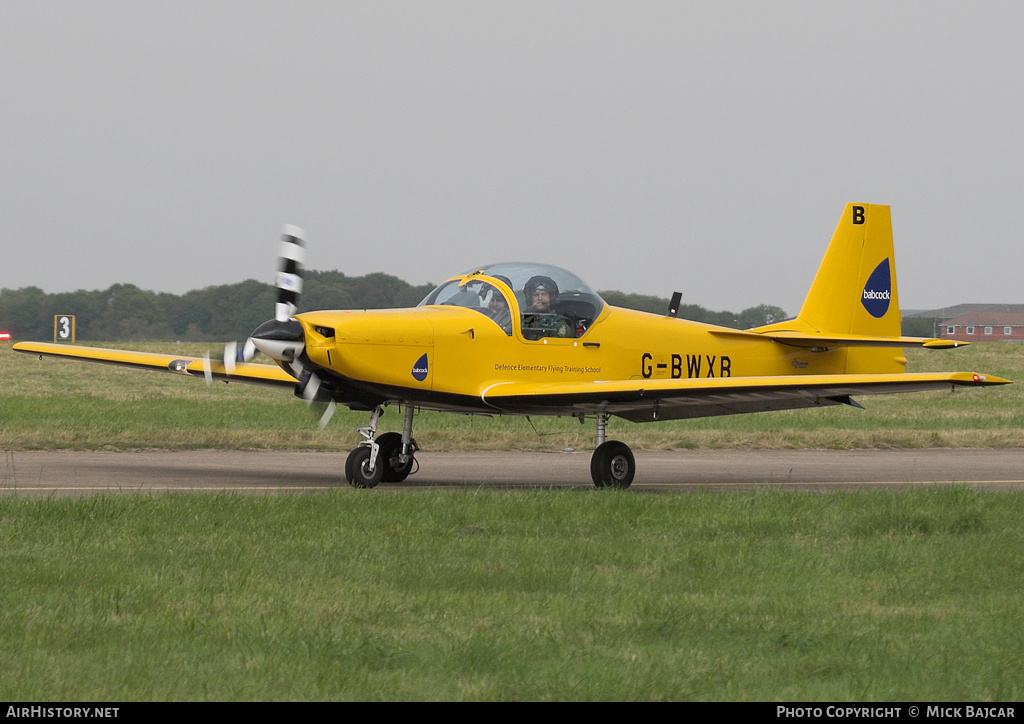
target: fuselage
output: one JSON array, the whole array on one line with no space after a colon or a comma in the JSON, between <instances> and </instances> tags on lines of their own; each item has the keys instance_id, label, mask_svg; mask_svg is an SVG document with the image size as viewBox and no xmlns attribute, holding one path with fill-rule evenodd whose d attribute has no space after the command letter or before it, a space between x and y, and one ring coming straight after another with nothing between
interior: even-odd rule
<instances>
[{"instance_id":1,"label":"fuselage","mask_svg":"<svg viewBox=\"0 0 1024 724\"><path fill-rule=\"evenodd\" d=\"M738 334L736 330L610 306L590 291L561 293L563 314L539 332L533 326L537 316L504 277L478 272L456 277L438 289L451 292L427 298L420 307L393 310L319 311L297 315L305 331L306 355L333 387L336 399L363 408L393 400L427 409L488 413L500 412L486 402L486 390L506 382L556 383L791 375L843 374L846 370L846 349L818 350L781 344L754 334ZM899 348L882 351L898 367L905 363ZM494 314L498 292L508 306L508 318Z\"/></svg>"}]
</instances>

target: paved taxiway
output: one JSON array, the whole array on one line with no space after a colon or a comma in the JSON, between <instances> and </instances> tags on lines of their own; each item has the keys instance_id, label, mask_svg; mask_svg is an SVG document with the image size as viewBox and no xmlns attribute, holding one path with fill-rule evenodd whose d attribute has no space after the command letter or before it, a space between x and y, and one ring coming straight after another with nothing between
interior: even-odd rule
<instances>
[{"instance_id":1,"label":"paved taxiway","mask_svg":"<svg viewBox=\"0 0 1024 724\"><path fill-rule=\"evenodd\" d=\"M904 486L959 484L992 487L1024 487L1024 449L994 450L940 450L900 451L718 451L637 452L636 490L734 489L767 486L791 489L823 489L835 487ZM343 486L344 453L198 451L176 452L5 452L0 469L0 494L47 495L75 495L104 493L189 491L279 494L324 490ZM424 453L419 454L420 470L401 485L381 484L376 491L434 488L541 486L590 488L590 452L496 452Z\"/></svg>"}]
</instances>

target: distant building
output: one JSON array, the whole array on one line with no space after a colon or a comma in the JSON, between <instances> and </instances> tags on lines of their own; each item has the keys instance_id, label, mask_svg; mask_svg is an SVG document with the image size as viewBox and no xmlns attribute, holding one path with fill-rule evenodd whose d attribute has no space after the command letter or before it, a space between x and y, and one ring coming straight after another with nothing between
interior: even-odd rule
<instances>
[{"instance_id":1,"label":"distant building","mask_svg":"<svg viewBox=\"0 0 1024 724\"><path fill-rule=\"evenodd\" d=\"M1024 342L1024 312L977 312L950 319L941 321L939 330L941 338L962 341L1009 341Z\"/></svg>"},{"instance_id":2,"label":"distant building","mask_svg":"<svg viewBox=\"0 0 1024 724\"><path fill-rule=\"evenodd\" d=\"M934 336L944 339L972 342L993 341L1005 341L1024 342L1024 305L968 304L963 304L952 307L929 311L918 311L906 316L918 318L930 318L934 320Z\"/></svg>"}]
</instances>

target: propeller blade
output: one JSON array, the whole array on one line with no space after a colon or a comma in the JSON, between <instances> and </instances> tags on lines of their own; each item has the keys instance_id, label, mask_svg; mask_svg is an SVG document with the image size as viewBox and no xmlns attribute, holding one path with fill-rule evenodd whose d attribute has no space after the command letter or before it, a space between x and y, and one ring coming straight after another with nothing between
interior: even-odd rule
<instances>
[{"instance_id":1,"label":"propeller blade","mask_svg":"<svg viewBox=\"0 0 1024 724\"><path fill-rule=\"evenodd\" d=\"M337 405L327 388L323 386L321 378L314 372L306 372L300 367L299 371L300 377L299 388L301 396L306 400L308 406L318 411L323 410L318 422L319 429L323 429L334 415Z\"/></svg>"},{"instance_id":2,"label":"propeller blade","mask_svg":"<svg viewBox=\"0 0 1024 724\"><path fill-rule=\"evenodd\" d=\"M226 344L223 357L225 369L228 375L234 374L235 370L235 364L237 356L237 342L233 341Z\"/></svg>"},{"instance_id":3,"label":"propeller blade","mask_svg":"<svg viewBox=\"0 0 1024 724\"><path fill-rule=\"evenodd\" d=\"M302 397L306 400L307 404L312 403L317 398L322 382L319 376L311 372L308 379L302 387Z\"/></svg>"},{"instance_id":4,"label":"propeller blade","mask_svg":"<svg viewBox=\"0 0 1024 724\"><path fill-rule=\"evenodd\" d=\"M226 344L223 357L225 369L228 375L234 374L238 362L250 362L254 356L256 351L256 345L250 336L245 342L241 348L239 348L237 342L233 341Z\"/></svg>"},{"instance_id":5,"label":"propeller blade","mask_svg":"<svg viewBox=\"0 0 1024 724\"><path fill-rule=\"evenodd\" d=\"M276 278L277 298L275 309L275 317L278 322L285 322L294 315L302 290L303 279L302 275L305 261L305 232L297 226L285 225L283 230L280 249L278 270Z\"/></svg>"},{"instance_id":6,"label":"propeller blade","mask_svg":"<svg viewBox=\"0 0 1024 724\"><path fill-rule=\"evenodd\" d=\"M337 406L335 401L332 399L327 405L325 410L318 422L318 428L322 429L327 425L334 414Z\"/></svg>"},{"instance_id":7,"label":"propeller blade","mask_svg":"<svg viewBox=\"0 0 1024 724\"><path fill-rule=\"evenodd\" d=\"M206 352L203 357L203 361L202 366L203 366L204 376L208 385L212 384L212 374L210 362L210 357L209 352Z\"/></svg>"}]
</instances>

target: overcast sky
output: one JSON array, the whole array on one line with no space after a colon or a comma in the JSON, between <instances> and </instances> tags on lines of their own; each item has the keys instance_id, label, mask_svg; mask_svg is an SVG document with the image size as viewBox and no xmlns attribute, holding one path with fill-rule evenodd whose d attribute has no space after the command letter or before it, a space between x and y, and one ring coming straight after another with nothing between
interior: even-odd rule
<instances>
[{"instance_id":1,"label":"overcast sky","mask_svg":"<svg viewBox=\"0 0 1024 724\"><path fill-rule=\"evenodd\" d=\"M302 2L92 2L0 1L0 232L0 287L40 286L48 292L105 288L118 281L174 293L251 278L272 282L281 226L287 222L307 229L309 267L357 275L383 270L415 284L437 282L476 265L505 260L538 260L571 269L595 287L666 296L679 289L685 302L734 311L766 302L796 313L847 201L891 205L901 307L930 308L964 302L1023 302L1021 217L1024 198L1024 2L1000 2L511 2Z\"/></svg>"}]
</instances>

